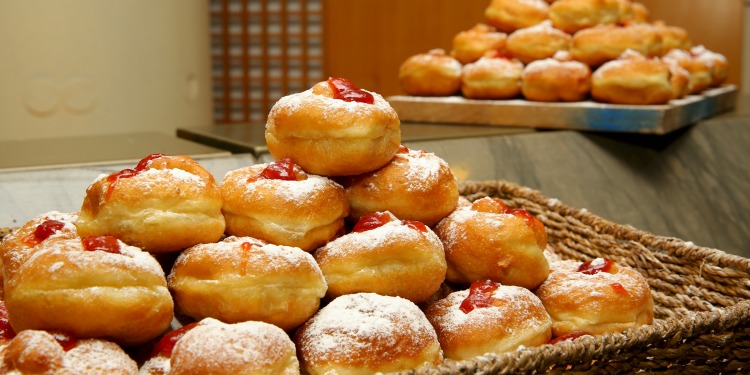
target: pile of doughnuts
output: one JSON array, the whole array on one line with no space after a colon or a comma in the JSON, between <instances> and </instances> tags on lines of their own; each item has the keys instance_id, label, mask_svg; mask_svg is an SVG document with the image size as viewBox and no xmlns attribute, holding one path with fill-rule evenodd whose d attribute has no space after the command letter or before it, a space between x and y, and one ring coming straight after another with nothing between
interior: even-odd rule
<instances>
[{"instance_id":1,"label":"pile of doughnuts","mask_svg":"<svg viewBox=\"0 0 750 375\"><path fill-rule=\"evenodd\" d=\"M524 209L512 209L496 197L471 201L459 196L457 180L447 163L435 154L401 146L399 117L382 97L341 78L330 78L303 92L280 99L269 114L266 130L269 152L276 161L230 170L219 182L191 157L154 154L143 158L136 167L97 177L85 192L80 212L41 214L2 239L0 250L4 295L0 303L0 369L76 374L81 367L108 374L268 373L293 374L392 372L438 365L449 359L458 360L493 352L546 344L559 337L620 331L653 321L653 304L646 281L638 272L603 259L576 268L551 261L543 222Z\"/></svg>"},{"instance_id":2,"label":"pile of doughnuts","mask_svg":"<svg viewBox=\"0 0 750 375\"><path fill-rule=\"evenodd\" d=\"M462 96L469 99L496 100L521 99L540 102L575 102L587 100L618 104L662 104L721 85L727 79L728 65L726 57L701 46L694 46L685 28L651 20L648 9L639 2L628 0L491 0L484 13L484 22L455 34L450 51L438 48L408 57L400 66L398 78L403 93L414 96ZM681 83L685 76L689 77L686 84Z\"/></svg>"}]
</instances>

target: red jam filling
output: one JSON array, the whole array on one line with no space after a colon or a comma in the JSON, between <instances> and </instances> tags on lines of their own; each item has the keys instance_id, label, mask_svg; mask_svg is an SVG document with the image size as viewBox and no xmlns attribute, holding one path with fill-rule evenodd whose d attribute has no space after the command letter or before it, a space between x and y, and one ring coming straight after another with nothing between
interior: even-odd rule
<instances>
[{"instance_id":1,"label":"red jam filling","mask_svg":"<svg viewBox=\"0 0 750 375\"><path fill-rule=\"evenodd\" d=\"M391 221L392 217L388 214L383 212L377 212L373 213L370 213L361 217L354 227L352 232L363 232L377 228L382 226Z\"/></svg>"},{"instance_id":2,"label":"red jam filling","mask_svg":"<svg viewBox=\"0 0 750 375\"><path fill-rule=\"evenodd\" d=\"M247 251L251 250L253 246L253 244L249 242L243 242L240 246L242 250Z\"/></svg>"},{"instance_id":3,"label":"red jam filling","mask_svg":"<svg viewBox=\"0 0 750 375\"><path fill-rule=\"evenodd\" d=\"M114 190L115 186L120 179L125 178L129 178L135 176L147 168L149 163L153 160L158 158L164 156L164 154L156 153L147 156L139 161L135 169L126 169L110 174L107 178L107 182L109 182L108 188L106 193L105 198L109 198Z\"/></svg>"},{"instance_id":4,"label":"red jam filling","mask_svg":"<svg viewBox=\"0 0 750 375\"><path fill-rule=\"evenodd\" d=\"M328 86L332 89L335 99L338 99L350 102L356 102L370 104L374 104L374 97L370 93L360 89L348 80L343 78L332 77L328 79Z\"/></svg>"},{"instance_id":5,"label":"red jam filling","mask_svg":"<svg viewBox=\"0 0 750 375\"><path fill-rule=\"evenodd\" d=\"M492 306L493 297L492 296L494 291L498 289L499 284L489 280L484 280L480 281L476 281L471 284L469 295L466 299L464 299L460 305L460 310L467 314L476 308L483 308Z\"/></svg>"},{"instance_id":6,"label":"red jam filling","mask_svg":"<svg viewBox=\"0 0 750 375\"><path fill-rule=\"evenodd\" d=\"M589 333L581 331L576 331L565 335L557 337L549 342L552 344L556 344L560 342L568 341L572 341L580 337L584 336L589 335Z\"/></svg>"},{"instance_id":7,"label":"red jam filling","mask_svg":"<svg viewBox=\"0 0 750 375\"><path fill-rule=\"evenodd\" d=\"M628 295L628 293L624 286L618 283L612 283L610 285L616 293L624 295Z\"/></svg>"},{"instance_id":8,"label":"red jam filling","mask_svg":"<svg viewBox=\"0 0 750 375\"><path fill-rule=\"evenodd\" d=\"M417 221L407 220L403 220L402 223L407 226L420 232L426 233L427 232L427 228L425 224L421 222Z\"/></svg>"},{"instance_id":9,"label":"red jam filling","mask_svg":"<svg viewBox=\"0 0 750 375\"><path fill-rule=\"evenodd\" d=\"M62 347L64 351L68 351L76 347L78 343L77 338L67 333L56 331L51 331L48 333L52 334L55 339Z\"/></svg>"},{"instance_id":10,"label":"red jam filling","mask_svg":"<svg viewBox=\"0 0 750 375\"><path fill-rule=\"evenodd\" d=\"M33 233L23 238L23 243L30 247L35 246L48 238L63 228L66 225L60 221L47 219L36 227Z\"/></svg>"},{"instance_id":11,"label":"red jam filling","mask_svg":"<svg viewBox=\"0 0 750 375\"><path fill-rule=\"evenodd\" d=\"M397 151L397 153L409 153L410 150L406 146L402 144L403 145L400 145Z\"/></svg>"},{"instance_id":12,"label":"red jam filling","mask_svg":"<svg viewBox=\"0 0 750 375\"><path fill-rule=\"evenodd\" d=\"M163 356L166 357L171 357L174 347L179 340L188 332L199 324L198 322L194 322L183 326L175 330L171 331L163 336L154 347L151 354L151 357Z\"/></svg>"},{"instance_id":13,"label":"red jam filling","mask_svg":"<svg viewBox=\"0 0 750 375\"><path fill-rule=\"evenodd\" d=\"M104 251L110 253L116 254L120 254L120 246L118 241L116 237L110 236L89 236L82 239L83 248L87 251Z\"/></svg>"},{"instance_id":14,"label":"red jam filling","mask_svg":"<svg viewBox=\"0 0 750 375\"><path fill-rule=\"evenodd\" d=\"M277 180L294 181L298 180L294 170L296 165L292 159L288 158L283 158L281 160L268 164L258 176L249 178L247 182L252 182L258 179L270 179Z\"/></svg>"},{"instance_id":15,"label":"red jam filling","mask_svg":"<svg viewBox=\"0 0 750 375\"><path fill-rule=\"evenodd\" d=\"M7 340L13 339L16 335L16 333L10 324L8 318L7 310L3 301L0 300L0 338Z\"/></svg>"},{"instance_id":16,"label":"red jam filling","mask_svg":"<svg viewBox=\"0 0 750 375\"><path fill-rule=\"evenodd\" d=\"M588 275L592 275L601 272L609 272L612 268L615 263L606 258L598 258L593 260L586 262L580 265L577 271Z\"/></svg>"}]
</instances>

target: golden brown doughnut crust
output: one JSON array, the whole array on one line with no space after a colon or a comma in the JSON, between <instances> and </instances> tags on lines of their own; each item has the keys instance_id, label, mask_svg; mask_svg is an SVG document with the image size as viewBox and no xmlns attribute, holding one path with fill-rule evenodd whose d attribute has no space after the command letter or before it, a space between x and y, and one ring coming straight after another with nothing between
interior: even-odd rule
<instances>
[{"instance_id":1,"label":"golden brown doughnut crust","mask_svg":"<svg viewBox=\"0 0 750 375\"><path fill-rule=\"evenodd\" d=\"M401 143L400 122L397 113L382 96L372 92L374 104L345 101L333 98L333 91L327 82L320 82L307 91L282 97L271 109L266 125L265 136L269 153L277 160L289 157L308 173L324 176L349 176L368 172L384 166L393 156Z\"/></svg>"},{"instance_id":2,"label":"golden brown doughnut crust","mask_svg":"<svg viewBox=\"0 0 750 375\"><path fill-rule=\"evenodd\" d=\"M457 291L427 307L424 313L435 329L446 358L462 360L489 353L500 353L514 350L523 345L527 347L538 346L546 343L550 340L552 322L540 300L529 289L513 286L501 285L492 293L491 306L475 308L467 313L460 309L461 304L469 296L470 290Z\"/></svg>"},{"instance_id":3,"label":"golden brown doughnut crust","mask_svg":"<svg viewBox=\"0 0 750 375\"><path fill-rule=\"evenodd\" d=\"M519 29L535 25L548 18L549 5L544 0L492 0L484 12L485 19L487 23L501 31L507 33L511 33Z\"/></svg>"},{"instance_id":4,"label":"golden brown doughnut crust","mask_svg":"<svg viewBox=\"0 0 750 375\"><path fill-rule=\"evenodd\" d=\"M78 217L78 213L64 213L52 211L47 213L38 215L26 223L3 238L0 242L0 266L2 266L2 280L9 280L13 278L18 269L36 250L40 246L39 239L34 234L38 227L47 221L59 222L61 226L58 230L54 230L47 239L58 238L78 238L77 231L74 224Z\"/></svg>"},{"instance_id":5,"label":"golden brown doughnut crust","mask_svg":"<svg viewBox=\"0 0 750 375\"><path fill-rule=\"evenodd\" d=\"M271 323L287 331L297 327L317 312L321 299L325 294L327 286L321 270L311 255L298 248L268 244L250 237L229 237L223 241L213 244L199 244L184 251L177 259L168 278L168 284L175 297L175 302L179 311L197 320L209 317L229 323L253 320Z\"/></svg>"},{"instance_id":6,"label":"golden brown doughnut crust","mask_svg":"<svg viewBox=\"0 0 750 375\"><path fill-rule=\"evenodd\" d=\"M672 25L668 25L662 21L653 22L653 28L660 36L662 40L662 56L672 50L676 49L688 50L693 46L688 32L684 28Z\"/></svg>"},{"instance_id":7,"label":"golden brown doughnut crust","mask_svg":"<svg viewBox=\"0 0 750 375\"><path fill-rule=\"evenodd\" d=\"M578 331L586 332L594 335L621 331L653 322L653 301L648 284L643 276L632 268L615 264L609 272L602 271L591 275L576 271L583 262L571 261L561 261L552 264L550 276L535 292L551 316L553 323L552 328L554 337L558 337Z\"/></svg>"},{"instance_id":8,"label":"golden brown doughnut crust","mask_svg":"<svg viewBox=\"0 0 750 375\"><path fill-rule=\"evenodd\" d=\"M517 59L504 57L500 55L493 54L489 54L472 63L465 65L462 72L461 79L461 90L464 97L472 99L511 99L519 96L521 92L521 77L523 70L523 64Z\"/></svg>"},{"instance_id":9,"label":"golden brown doughnut crust","mask_svg":"<svg viewBox=\"0 0 750 375\"><path fill-rule=\"evenodd\" d=\"M518 30L509 35L506 44L506 52L511 56L518 59L526 65L533 61L551 57L559 51L564 51L568 50L571 38L570 35L561 30L554 28L549 20L546 20L537 25Z\"/></svg>"},{"instance_id":10,"label":"golden brown doughnut crust","mask_svg":"<svg viewBox=\"0 0 750 375\"><path fill-rule=\"evenodd\" d=\"M112 235L127 243L153 253L175 252L199 243L217 242L224 233L225 223L221 213L222 199L218 184L210 173L189 156L161 156L148 162L145 169L133 176L110 181L107 175L101 175L88 187L76 225L81 236L102 235Z\"/></svg>"},{"instance_id":11,"label":"golden brown doughnut crust","mask_svg":"<svg viewBox=\"0 0 750 375\"><path fill-rule=\"evenodd\" d=\"M515 213L506 211L507 207L499 199L483 198L476 201L468 208L459 208L439 223L435 230L444 245L448 268L446 280L457 283L470 283L474 281L488 279L507 285L514 285L533 289L545 280L549 271L549 265L543 253L546 246L547 238L543 224L537 219L520 212Z\"/></svg>"},{"instance_id":12,"label":"golden brown doughnut crust","mask_svg":"<svg viewBox=\"0 0 750 375\"><path fill-rule=\"evenodd\" d=\"M251 321L232 324L226 324L214 319L203 319L199 324L189 331L176 343L172 354L170 375L186 375L211 374L223 375L244 374L279 374L288 375L299 374L299 363L296 357L294 344L286 333L276 326L261 322Z\"/></svg>"},{"instance_id":13,"label":"golden brown doughnut crust","mask_svg":"<svg viewBox=\"0 0 750 375\"><path fill-rule=\"evenodd\" d=\"M427 52L414 55L406 59L399 67L399 81L402 91L408 95L419 96L449 96L457 94L460 88L461 63L455 58L449 55L442 49L433 49Z\"/></svg>"},{"instance_id":14,"label":"golden brown doughnut crust","mask_svg":"<svg viewBox=\"0 0 750 375\"><path fill-rule=\"evenodd\" d=\"M379 227L361 232L352 232L340 237L317 250L314 255L326 279L328 286L327 298L333 298L346 294L368 292L401 297L416 303L423 302L439 289L444 280L447 267L442 243L435 233L426 226L411 225L407 222L403 222L388 212L382 212L390 221Z\"/></svg>"},{"instance_id":15,"label":"golden brown doughnut crust","mask_svg":"<svg viewBox=\"0 0 750 375\"><path fill-rule=\"evenodd\" d=\"M323 245L343 232L344 220L349 213L349 202L343 187L327 177L308 174L297 168L296 176L298 180L288 180L257 178L269 164L258 164L227 172L221 184L221 191L223 198L223 213L226 220L226 234L236 236L248 236L258 238L275 244L298 247L306 251L311 251Z\"/></svg>"},{"instance_id":16,"label":"golden brown doughnut crust","mask_svg":"<svg viewBox=\"0 0 750 375\"><path fill-rule=\"evenodd\" d=\"M0 373L41 374L64 374L137 375L138 367L135 361L117 345L111 342L95 339L76 340L74 346L66 351L52 334L45 331L35 330L26 330L21 332L10 342L8 346L0 349Z\"/></svg>"},{"instance_id":17,"label":"golden brown doughnut crust","mask_svg":"<svg viewBox=\"0 0 750 375\"><path fill-rule=\"evenodd\" d=\"M447 163L433 153L416 150L410 150L403 146L391 161L384 167L372 172L358 176L343 182L351 207L350 217L354 222L364 215L372 212L389 211L400 219L419 221L429 226L433 226L456 208L458 201L458 183Z\"/></svg>"},{"instance_id":18,"label":"golden brown doughnut crust","mask_svg":"<svg viewBox=\"0 0 750 375\"><path fill-rule=\"evenodd\" d=\"M173 314L173 302L168 290L163 270L152 255L119 241L120 254L101 251L84 251L81 239L51 238L40 244L33 255L22 264L13 278L6 280L4 287L9 320L16 332L26 329L58 330L69 333L79 338L105 338L127 346L141 344L157 336L169 327Z\"/></svg>"},{"instance_id":19,"label":"golden brown doughnut crust","mask_svg":"<svg viewBox=\"0 0 750 375\"><path fill-rule=\"evenodd\" d=\"M404 298L384 296L371 293L358 293L339 297L324 307L297 331L294 338L303 372L311 375L336 373L343 374L387 373L438 365L442 363L443 357L434 329L419 308Z\"/></svg>"},{"instance_id":20,"label":"golden brown doughnut crust","mask_svg":"<svg viewBox=\"0 0 750 375\"><path fill-rule=\"evenodd\" d=\"M468 30L459 32L453 39L453 47L450 55L462 64L470 63L477 60L489 51L496 50L500 51L504 50L507 36L507 34L497 31L494 27L480 23Z\"/></svg>"},{"instance_id":21,"label":"golden brown doughnut crust","mask_svg":"<svg viewBox=\"0 0 750 375\"><path fill-rule=\"evenodd\" d=\"M707 49L704 46L701 45L690 48L690 52L697 60L706 62L706 63L710 68L712 80L711 85L713 87L718 86L725 82L728 77L729 71L729 64L727 59L724 55Z\"/></svg>"},{"instance_id":22,"label":"golden brown doughnut crust","mask_svg":"<svg viewBox=\"0 0 750 375\"><path fill-rule=\"evenodd\" d=\"M626 58L610 61L598 68L592 75L592 98L596 101L619 104L665 104L676 95L670 79L670 73L668 65L660 60L641 58Z\"/></svg>"},{"instance_id":23,"label":"golden brown doughnut crust","mask_svg":"<svg viewBox=\"0 0 750 375\"><path fill-rule=\"evenodd\" d=\"M649 57L659 56L661 52L661 39L652 26L645 24L638 24L628 26L602 25L582 30L573 35L570 46L570 54L574 59L585 63L592 67L597 67L608 61L616 59L627 50L632 50Z\"/></svg>"},{"instance_id":24,"label":"golden brown doughnut crust","mask_svg":"<svg viewBox=\"0 0 750 375\"><path fill-rule=\"evenodd\" d=\"M557 0L549 7L549 18L555 27L568 33L573 34L581 30L599 25L617 23L620 19L620 5L618 0Z\"/></svg>"},{"instance_id":25,"label":"golden brown doughnut crust","mask_svg":"<svg viewBox=\"0 0 750 375\"><path fill-rule=\"evenodd\" d=\"M585 100L590 93L591 81L591 69L585 64L573 60L567 61L551 58L532 62L526 66L522 75L522 93L527 100L545 102L572 102Z\"/></svg>"},{"instance_id":26,"label":"golden brown doughnut crust","mask_svg":"<svg viewBox=\"0 0 750 375\"><path fill-rule=\"evenodd\" d=\"M688 51L673 49L666 54L663 58L666 61L678 64L678 65L687 70L690 76L689 83L689 94L698 94L711 86L713 79L711 73L711 68L708 61L699 59L694 56Z\"/></svg>"}]
</instances>

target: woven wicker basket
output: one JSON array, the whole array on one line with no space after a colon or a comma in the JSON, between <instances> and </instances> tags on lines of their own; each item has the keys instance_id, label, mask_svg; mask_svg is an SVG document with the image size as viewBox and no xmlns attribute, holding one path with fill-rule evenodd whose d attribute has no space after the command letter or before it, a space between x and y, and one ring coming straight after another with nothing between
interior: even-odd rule
<instances>
[{"instance_id":1,"label":"woven wicker basket","mask_svg":"<svg viewBox=\"0 0 750 375\"><path fill-rule=\"evenodd\" d=\"M583 337L573 341L522 349L507 353L490 354L463 361L448 361L440 366L425 369L405 371L400 374L443 374L600 373L667 373L690 374L746 373L750 371L750 259L731 255L719 250L700 247L678 239L658 236L627 226L610 222L585 211L569 207L555 199L547 198L537 191L505 181L471 181L460 184L461 194L472 200L487 196L500 198L511 207L527 209L545 224L551 249L564 259L587 260L603 256L638 269L648 280L655 299L655 324L616 334ZM9 232L0 228L0 238Z\"/></svg>"}]
</instances>

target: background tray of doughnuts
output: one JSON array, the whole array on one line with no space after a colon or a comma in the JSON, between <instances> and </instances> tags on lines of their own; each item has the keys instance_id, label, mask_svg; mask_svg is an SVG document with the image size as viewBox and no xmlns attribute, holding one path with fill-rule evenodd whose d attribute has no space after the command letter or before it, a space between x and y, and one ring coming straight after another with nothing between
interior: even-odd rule
<instances>
[{"instance_id":1,"label":"background tray of doughnuts","mask_svg":"<svg viewBox=\"0 0 750 375\"><path fill-rule=\"evenodd\" d=\"M521 99L507 100L481 100L467 99L459 96L441 97L393 96L386 98L397 112L402 122L433 122L478 125L528 127L537 128L636 133L665 134L727 111L734 107L736 101L737 89L735 85L724 85L720 87L706 90L699 95L690 95L680 99L675 99L664 105L628 105L600 103L589 101L566 103L552 103L534 102Z\"/></svg>"}]
</instances>

